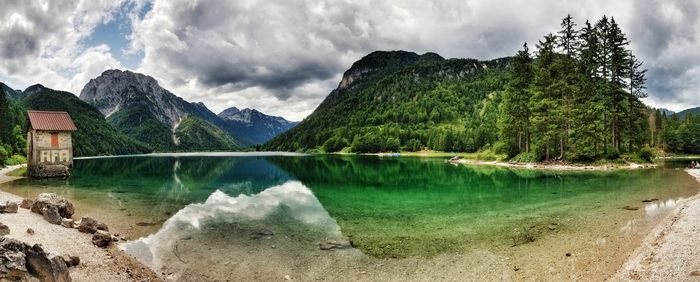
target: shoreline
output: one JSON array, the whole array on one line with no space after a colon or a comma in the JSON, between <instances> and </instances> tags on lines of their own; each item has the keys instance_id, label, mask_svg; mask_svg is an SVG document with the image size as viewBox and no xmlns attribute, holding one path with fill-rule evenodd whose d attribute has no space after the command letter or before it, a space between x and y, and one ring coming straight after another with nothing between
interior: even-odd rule
<instances>
[{"instance_id":1,"label":"shoreline","mask_svg":"<svg viewBox=\"0 0 700 282\"><path fill-rule=\"evenodd\" d=\"M631 280L650 281L662 281L666 280L681 281L696 281L700 280L700 237L700 195L700 191L696 195L685 200L650 232L639 247L630 255L627 261L616 274L611 277L613 281L627 281ZM700 170L694 169L685 171L700 183Z\"/></svg>"},{"instance_id":2,"label":"shoreline","mask_svg":"<svg viewBox=\"0 0 700 282\"><path fill-rule=\"evenodd\" d=\"M463 159L459 159L457 160L446 160L447 163L458 165L494 166L510 168L535 170L548 171L611 171L624 170L647 169L657 168L657 164L645 164L629 163L625 166L621 165L596 165L574 164L569 164L565 163L557 164L531 163L514 163L494 161L487 161Z\"/></svg>"},{"instance_id":3,"label":"shoreline","mask_svg":"<svg viewBox=\"0 0 700 282\"><path fill-rule=\"evenodd\" d=\"M49 223L40 215L23 208L19 208L17 213L0 213L0 222L9 227L10 233L4 237L18 240L31 245L39 244L52 255L63 256L68 255L80 257L80 265L68 268L72 281L164 281L160 276L147 267L119 249L118 242L104 249L94 246L92 242L92 234L80 233L77 229L69 228ZM6 176L6 174L25 165L17 165L0 169L0 184L16 180L23 177ZM20 202L24 198L4 191L0 191L0 202L11 201ZM33 235L26 232L29 228L33 230Z\"/></svg>"}]
</instances>

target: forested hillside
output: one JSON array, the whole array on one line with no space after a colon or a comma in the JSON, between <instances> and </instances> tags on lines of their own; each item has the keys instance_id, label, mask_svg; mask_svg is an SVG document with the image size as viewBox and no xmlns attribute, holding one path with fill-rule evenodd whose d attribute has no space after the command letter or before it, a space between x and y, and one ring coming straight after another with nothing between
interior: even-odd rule
<instances>
[{"instance_id":1,"label":"forested hillside","mask_svg":"<svg viewBox=\"0 0 700 282\"><path fill-rule=\"evenodd\" d=\"M265 147L271 150L321 150L331 152L347 148L354 152L413 151L423 149L473 152L485 149L523 161L614 159L623 153L638 152L651 142L649 117L653 112L639 100L645 97L645 70L629 49L629 41L614 19L605 16L593 24L587 20L580 29L569 15L560 22L562 29L539 40L535 53L526 45L513 57L484 62L468 59L444 59L432 53L421 56L406 52L375 52L357 62L345 74L340 84L312 114L294 129L272 140Z\"/></svg>"},{"instance_id":2,"label":"forested hillside","mask_svg":"<svg viewBox=\"0 0 700 282\"><path fill-rule=\"evenodd\" d=\"M107 123L100 112L71 93L53 90L42 86L37 85L20 92L16 91L12 94L20 100L8 100L8 92L0 96L0 141L2 145L0 151L0 159L5 159L13 155L26 156L27 141L25 136L26 110L65 111L69 113L78 128L73 134L74 154L78 156L110 155L140 153L147 153L153 151L150 147L123 134Z\"/></svg>"},{"instance_id":3,"label":"forested hillside","mask_svg":"<svg viewBox=\"0 0 700 282\"><path fill-rule=\"evenodd\" d=\"M503 89L506 73L507 58L484 62L471 59L444 59L431 53L420 56L411 52L395 51L391 52L374 52L356 63L345 74L341 83L312 114L296 127L272 140L265 147L270 150L294 151L321 148L327 151L337 151L350 146L357 152L397 151L402 148L409 150L418 150L422 147L448 151L473 151L495 141L496 137L494 130L499 96L496 92Z\"/></svg>"}]
</instances>

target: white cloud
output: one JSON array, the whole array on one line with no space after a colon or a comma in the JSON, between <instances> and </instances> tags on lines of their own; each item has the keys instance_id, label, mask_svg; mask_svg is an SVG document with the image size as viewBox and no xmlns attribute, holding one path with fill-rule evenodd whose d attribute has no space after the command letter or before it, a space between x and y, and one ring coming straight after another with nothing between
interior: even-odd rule
<instances>
[{"instance_id":1,"label":"white cloud","mask_svg":"<svg viewBox=\"0 0 700 282\"><path fill-rule=\"evenodd\" d=\"M89 78L98 75L105 69L122 67L120 63L112 57L106 45L85 46L80 42L90 35L96 26L111 19L113 13L123 4L119 1L93 1L89 0L77 1L68 0L50 1L36 1L4 0L0 14L0 39L0 78L7 77L10 81L22 83L12 87L24 87L36 83L40 83L52 88L78 93Z\"/></svg>"},{"instance_id":2,"label":"white cloud","mask_svg":"<svg viewBox=\"0 0 700 282\"><path fill-rule=\"evenodd\" d=\"M188 100L203 102L216 112L230 106L256 108L264 112L298 120L309 114L338 83L340 75L355 61L375 50L406 50L420 53L435 52L446 57L467 57L485 59L513 55L525 40L533 46L544 34L558 31L560 19L570 12L580 26L587 19L594 21L604 14L614 17L632 41L631 47L649 70L649 104L677 109L699 105L700 99L696 65L700 62L700 42L699 2L682 0L616 1L560 1L550 0L528 1L488 0L403 1L337 0L241 0L231 1L209 0L137 0L105 1L35 1L1 0L7 2L0 11L0 54L5 59L0 64L0 76L30 84L39 82L51 87L79 92L82 85L105 69L123 67L122 63L112 57L106 46L81 46L81 40L87 37L98 24L112 19L114 12L127 6L131 8L125 12L132 25L128 54L143 54L143 60L136 71L155 77L165 87ZM140 13L146 6L152 6L145 16Z\"/></svg>"}]
</instances>

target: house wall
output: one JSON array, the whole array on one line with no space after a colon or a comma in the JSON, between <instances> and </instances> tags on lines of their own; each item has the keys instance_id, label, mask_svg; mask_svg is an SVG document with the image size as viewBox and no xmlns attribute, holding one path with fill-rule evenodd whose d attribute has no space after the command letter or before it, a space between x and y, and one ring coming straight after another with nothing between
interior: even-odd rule
<instances>
[{"instance_id":1,"label":"house wall","mask_svg":"<svg viewBox=\"0 0 700 282\"><path fill-rule=\"evenodd\" d=\"M52 132L32 130L28 132L28 140L30 140L29 161L30 166L37 166L40 164L71 166L73 161L72 139L70 132L55 132L58 137L58 146L54 147L52 145Z\"/></svg>"}]
</instances>

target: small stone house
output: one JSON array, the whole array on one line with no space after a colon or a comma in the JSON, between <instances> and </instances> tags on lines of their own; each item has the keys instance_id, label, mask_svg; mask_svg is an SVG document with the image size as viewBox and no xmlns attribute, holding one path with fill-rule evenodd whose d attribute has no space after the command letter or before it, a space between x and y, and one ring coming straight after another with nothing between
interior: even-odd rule
<instances>
[{"instance_id":1,"label":"small stone house","mask_svg":"<svg viewBox=\"0 0 700 282\"><path fill-rule=\"evenodd\" d=\"M67 112L33 111L27 111L28 120L27 125L28 155L28 167L29 175L37 178L60 177L66 177L70 175L70 170L73 163L73 150L71 132L78 130L73 121Z\"/></svg>"}]
</instances>

